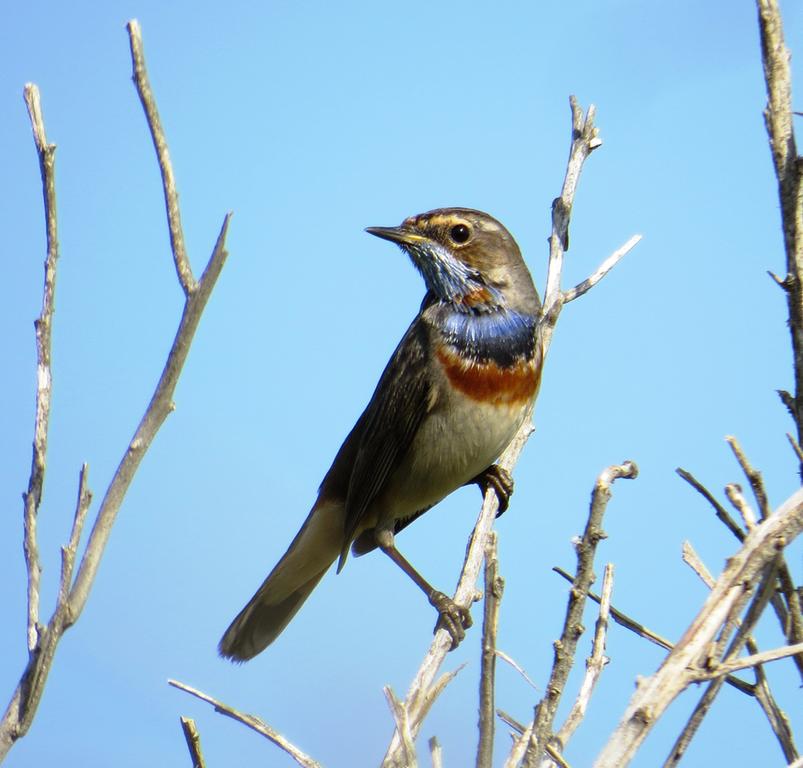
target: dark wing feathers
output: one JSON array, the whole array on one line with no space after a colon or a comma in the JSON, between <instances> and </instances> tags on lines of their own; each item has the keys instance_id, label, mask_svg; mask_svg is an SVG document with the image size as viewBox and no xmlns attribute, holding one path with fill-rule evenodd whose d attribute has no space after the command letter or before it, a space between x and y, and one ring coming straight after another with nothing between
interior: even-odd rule
<instances>
[{"instance_id":1,"label":"dark wing feathers","mask_svg":"<svg viewBox=\"0 0 803 768\"><path fill-rule=\"evenodd\" d=\"M402 460L430 407L431 379L428 369L429 332L426 324L419 315L405 334L382 375L370 402L360 420L361 426L358 445L347 492L344 547L341 559L341 567L350 544L364 516L372 503L383 490L393 469Z\"/></svg>"}]
</instances>

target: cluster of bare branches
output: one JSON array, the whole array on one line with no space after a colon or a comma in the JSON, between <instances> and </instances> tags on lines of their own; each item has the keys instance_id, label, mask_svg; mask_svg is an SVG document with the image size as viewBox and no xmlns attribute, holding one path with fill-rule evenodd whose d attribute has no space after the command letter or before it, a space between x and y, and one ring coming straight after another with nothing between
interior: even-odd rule
<instances>
[{"instance_id":1,"label":"cluster of bare branches","mask_svg":"<svg viewBox=\"0 0 803 768\"><path fill-rule=\"evenodd\" d=\"M783 551L803 530L803 487L772 511L763 479L734 438L727 438L752 498L736 482L725 487L725 504L686 469L678 469L680 476L702 495L739 546L718 578L713 577L690 543L684 543L683 559L711 590L702 608L674 644L612 606L613 565L605 565L601 594L592 593L597 547L605 535L602 522L616 479L635 479L639 471L632 460L605 469L594 484L585 530L575 543L577 565L574 575L555 569L571 582L565 618L546 685L529 722L522 723L498 708L495 698L495 669L499 658L524 671L495 645L503 585L492 526L499 506L495 491L488 489L470 540L454 600L465 607L479 598L476 586L484 565L484 603L480 668L477 768L492 766L497 719L506 725L512 737L504 768L567 768L566 746L587 715L596 684L607 664L606 649L609 619L668 650L657 672L640 680L618 726L594 763L599 768L625 767L670 703L691 684L707 685L665 761L666 768L678 764L725 683L754 698L776 737L787 765L803 766L789 722L770 686L763 665L788 658L803 682L803 621L799 588L795 584ZM24 503L24 548L28 579L27 664L0 724L0 761L31 725L62 635L81 616L120 505L141 460L173 406L172 396L199 320L226 258L227 215L203 275L196 281L186 253L174 177L164 134L147 75L138 23L128 24L135 84L149 124L161 172L174 265L186 299L177 334L152 398L97 511L86 548L79 554L79 543L92 501L86 464L81 469L70 542L62 548L62 564L56 608L47 624L40 623L37 523L45 472L51 381L51 330L58 249L54 172L55 146L47 142L36 85L26 85L25 95L39 157L44 195L47 247L42 311L36 323L37 389L32 468ZM798 436L787 435L803 470L803 231L802 163L796 152L788 59L776 0L757 0L762 54L768 99L765 117L778 184L787 263L786 277L773 277L787 294L796 391L779 393L795 423ZM574 197L585 161L600 144L593 105L586 112L571 98L571 144L563 188L553 204L545 294L537 334L544 358L563 307L595 286L639 240L635 236L605 260L594 274L568 291L560 287ZM446 630L437 631L404 698L384 689L395 728L382 768L411 768L419 763L415 741L433 704L459 670L440 672L452 643ZM320 765L257 716L244 713L184 683L170 679L169 684L200 699L266 737L304 767ZM599 604L583 677L564 722L556 724L557 713L579 652L588 600ZM786 642L783 647L761 652L753 634L768 605L775 614ZM529 417L498 463L511 472L533 428ZM204 765L198 730L191 718L180 719L194 767ZM439 743L431 738L428 757L435 768L444 764ZM752 669L752 681L735 673Z\"/></svg>"},{"instance_id":2,"label":"cluster of bare branches","mask_svg":"<svg viewBox=\"0 0 803 768\"><path fill-rule=\"evenodd\" d=\"M145 68L140 29L135 20L128 25L135 84L145 111L162 176L171 245L177 277L186 298L177 333L153 396L111 480L96 515L87 544L79 559L78 546L92 500L86 463L80 470L77 502L68 544L62 548L62 563L56 607L47 625L40 622L39 596L41 571L37 537L37 519L44 483L51 390L51 332L58 251L55 179L55 145L47 142L38 88L29 83L24 90L40 164L43 188L47 239L44 294L41 313L36 322L37 384L32 468L24 503L24 549L28 578L27 646L29 658L0 724L0 762L18 739L26 734L37 711L61 636L79 618L85 606L118 511L133 478L157 432L174 407L172 397L205 307L226 260L225 240L231 214L227 214L201 279L196 281L187 256L179 212L177 192L165 138Z\"/></svg>"}]
</instances>

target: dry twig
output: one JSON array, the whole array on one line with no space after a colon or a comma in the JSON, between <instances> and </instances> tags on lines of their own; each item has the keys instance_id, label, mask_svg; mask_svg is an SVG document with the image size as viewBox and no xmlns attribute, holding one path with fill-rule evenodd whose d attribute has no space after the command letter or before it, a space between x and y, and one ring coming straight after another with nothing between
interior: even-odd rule
<instances>
[{"instance_id":1,"label":"dry twig","mask_svg":"<svg viewBox=\"0 0 803 768\"><path fill-rule=\"evenodd\" d=\"M498 574L497 535L495 531L490 531L485 555L484 590L484 607L480 685L479 728L479 737L476 764L478 768L491 768L493 756L495 712L495 700L496 643L500 602L504 588L504 579Z\"/></svg>"},{"instance_id":2,"label":"dry twig","mask_svg":"<svg viewBox=\"0 0 803 768\"><path fill-rule=\"evenodd\" d=\"M192 760L193 768L205 768L205 763L201 749L200 738L197 728L193 719L181 716L180 721L185 738Z\"/></svg>"},{"instance_id":3,"label":"dry twig","mask_svg":"<svg viewBox=\"0 0 803 768\"><path fill-rule=\"evenodd\" d=\"M319 763L304 753L258 717L253 715L241 712L225 704L203 692L178 681L170 679L168 684L212 705L216 711L245 725L266 738L287 753L303 768L322 768Z\"/></svg>"},{"instance_id":4,"label":"dry twig","mask_svg":"<svg viewBox=\"0 0 803 768\"><path fill-rule=\"evenodd\" d=\"M602 519L612 494L611 489L613 482L618 479L636 479L639 470L633 461L627 461L622 464L609 467L598 476L592 495L589 514L583 535L575 546L578 563L576 575L572 585L562 632L560 638L554 645L554 661L544 696L535 709L534 723L526 753L526 764L533 765L538 763L547 744L551 744L560 750L565 746L552 735L553 722L573 664L579 639L583 631L582 619L588 592L594 580L593 568L597 545L605 536L602 526Z\"/></svg>"},{"instance_id":5,"label":"dry twig","mask_svg":"<svg viewBox=\"0 0 803 768\"><path fill-rule=\"evenodd\" d=\"M25 501L24 544L28 566L28 662L0 723L0 762L18 739L27 733L40 701L52 664L56 648L65 630L77 621L86 603L119 508L137 469L161 425L173 408L172 396L203 311L226 259L225 240L230 214L226 216L211 256L200 281L195 281L185 254L177 213L177 198L161 126L153 120L156 110L145 69L139 25L133 20L128 25L135 81L147 115L160 163L168 172L163 174L174 259L186 299L180 323L164 369L149 405L106 491L74 579L73 572L77 547L91 498L86 482L86 467L81 472L77 505L69 543L62 551L62 567L56 608L46 627L38 624L39 565L36 538L36 514L41 498L44 471L50 391L50 332L57 251L53 155L55 147L46 141L38 93L34 85L26 85L25 92L42 170L48 246L42 314L36 324L38 357L37 410L35 428L33 468Z\"/></svg>"}]
</instances>

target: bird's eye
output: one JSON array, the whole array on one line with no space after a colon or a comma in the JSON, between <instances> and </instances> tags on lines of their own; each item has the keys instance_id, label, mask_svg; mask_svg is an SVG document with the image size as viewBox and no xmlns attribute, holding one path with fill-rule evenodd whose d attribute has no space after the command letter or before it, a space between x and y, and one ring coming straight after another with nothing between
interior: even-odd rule
<instances>
[{"instance_id":1,"label":"bird's eye","mask_svg":"<svg viewBox=\"0 0 803 768\"><path fill-rule=\"evenodd\" d=\"M457 244L463 244L467 242L471 235L471 231L467 225L463 224L456 224L449 231L449 235L453 242Z\"/></svg>"}]
</instances>

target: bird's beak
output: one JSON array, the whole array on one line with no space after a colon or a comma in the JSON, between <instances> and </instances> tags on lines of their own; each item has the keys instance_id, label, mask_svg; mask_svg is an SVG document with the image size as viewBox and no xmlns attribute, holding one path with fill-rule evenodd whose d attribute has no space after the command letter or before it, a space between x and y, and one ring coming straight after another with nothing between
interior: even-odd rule
<instances>
[{"instance_id":1,"label":"bird's beak","mask_svg":"<svg viewBox=\"0 0 803 768\"><path fill-rule=\"evenodd\" d=\"M404 227L367 227L365 231L373 235L401 245L410 245L418 243L426 242L427 238L420 234Z\"/></svg>"}]
</instances>

